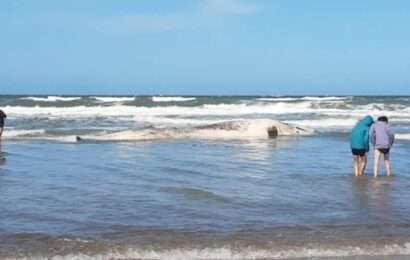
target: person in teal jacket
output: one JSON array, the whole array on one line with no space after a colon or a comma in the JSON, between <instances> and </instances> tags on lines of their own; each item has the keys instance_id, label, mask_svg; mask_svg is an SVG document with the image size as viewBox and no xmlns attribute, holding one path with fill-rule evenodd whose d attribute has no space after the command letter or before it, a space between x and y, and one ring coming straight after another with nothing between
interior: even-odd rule
<instances>
[{"instance_id":1,"label":"person in teal jacket","mask_svg":"<svg viewBox=\"0 0 410 260\"><path fill-rule=\"evenodd\" d=\"M350 141L353 158L353 167L355 176L363 175L367 164L367 159L369 148L369 127L375 122L371 116L366 116L356 124L351 133L351 139Z\"/></svg>"}]
</instances>

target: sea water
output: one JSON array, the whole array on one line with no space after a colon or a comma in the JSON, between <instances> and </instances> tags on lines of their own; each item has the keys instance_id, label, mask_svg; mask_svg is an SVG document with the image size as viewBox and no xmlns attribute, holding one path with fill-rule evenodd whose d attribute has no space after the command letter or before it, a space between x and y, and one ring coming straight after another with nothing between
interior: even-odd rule
<instances>
[{"instance_id":1,"label":"sea water","mask_svg":"<svg viewBox=\"0 0 410 260\"><path fill-rule=\"evenodd\" d=\"M408 259L410 255L410 143L410 97L404 97L108 97L41 97L1 96L0 104L8 116L0 154L0 259ZM364 177L353 178L348 132L358 119L367 114L388 116L398 137L391 153L394 177L372 178L370 164ZM157 140L96 140L92 138L117 134L165 129L177 131L223 122L238 121L256 124L262 120L277 120L312 128L317 132L307 136L281 136L272 140L265 134L247 136L234 134L242 129L225 130L234 137L215 138L212 128L203 135L189 138L177 138L171 135ZM91 139L78 142L75 136L87 136Z\"/></svg>"}]
</instances>

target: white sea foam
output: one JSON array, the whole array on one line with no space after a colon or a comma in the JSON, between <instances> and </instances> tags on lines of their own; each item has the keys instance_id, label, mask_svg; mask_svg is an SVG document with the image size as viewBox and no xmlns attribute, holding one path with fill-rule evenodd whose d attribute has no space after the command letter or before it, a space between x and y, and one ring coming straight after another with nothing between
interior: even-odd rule
<instances>
[{"instance_id":1,"label":"white sea foam","mask_svg":"<svg viewBox=\"0 0 410 260\"><path fill-rule=\"evenodd\" d=\"M29 108L21 106L9 106L4 108L8 115L15 116L44 116L73 117L108 116L196 116L235 116L259 114L276 114L299 113L308 113L313 112L316 110L310 107L310 102L304 102L296 104L280 103L265 105L228 104L212 105L206 105L194 107L174 106L170 106L164 107L160 106L152 107L137 107L120 105L116 106L95 106L89 107L85 106L67 107L40 107L38 106Z\"/></svg>"},{"instance_id":2,"label":"white sea foam","mask_svg":"<svg viewBox=\"0 0 410 260\"><path fill-rule=\"evenodd\" d=\"M19 98L22 100L29 100L41 102L50 102L65 101L67 101L65 102L79 100L82 98L80 97L67 97L53 96L49 96L47 97L29 97Z\"/></svg>"},{"instance_id":3,"label":"white sea foam","mask_svg":"<svg viewBox=\"0 0 410 260\"><path fill-rule=\"evenodd\" d=\"M197 99L194 97L182 97L178 96L174 97L154 96L152 98L153 103L154 102L182 102L193 101Z\"/></svg>"},{"instance_id":4,"label":"white sea foam","mask_svg":"<svg viewBox=\"0 0 410 260\"><path fill-rule=\"evenodd\" d=\"M183 127L196 126L210 124L219 122L222 120L209 119L198 117L197 119L189 118L177 118L173 117L151 116L146 116L142 117L138 116L135 116L135 121L140 121L144 123L146 125L154 125L159 127L163 126L170 127Z\"/></svg>"},{"instance_id":5,"label":"white sea foam","mask_svg":"<svg viewBox=\"0 0 410 260\"><path fill-rule=\"evenodd\" d=\"M307 120L287 120L286 122L294 124L299 124L299 125L312 127L316 129L338 129L343 128L341 129L349 128L353 127L358 121L361 118L340 118L342 119L334 118L326 118L328 119Z\"/></svg>"},{"instance_id":6,"label":"white sea foam","mask_svg":"<svg viewBox=\"0 0 410 260\"><path fill-rule=\"evenodd\" d=\"M348 97L319 97L308 96L304 97L273 97L263 98L259 98L256 100L265 101L281 102L294 101L342 101L348 99Z\"/></svg>"},{"instance_id":7,"label":"white sea foam","mask_svg":"<svg viewBox=\"0 0 410 260\"><path fill-rule=\"evenodd\" d=\"M135 97L92 97L101 102L113 103L114 102L127 102L134 101L135 99Z\"/></svg>"},{"instance_id":8,"label":"white sea foam","mask_svg":"<svg viewBox=\"0 0 410 260\"><path fill-rule=\"evenodd\" d=\"M410 255L410 242L403 245L394 244L378 247L356 247L348 246L336 248L311 247L307 248L281 249L257 249L250 247L242 249L234 249L230 247L205 248L201 249L179 249L159 250L129 249L121 252L113 251L102 254L95 255L75 253L66 255L47 256L11 257L4 259L9 260L18 260L22 259L29 260L87 260L98 259L102 260L115 259L147 259L160 260L164 259L171 260L203 260L208 259L223 260L231 260L271 259L290 259L323 258L335 258L364 256L373 257L406 256Z\"/></svg>"},{"instance_id":9,"label":"white sea foam","mask_svg":"<svg viewBox=\"0 0 410 260\"><path fill-rule=\"evenodd\" d=\"M172 106L138 107L121 105L113 106L86 106L64 107L42 107L38 106L29 108L21 106L8 106L3 109L10 115L21 116L52 115L61 116L83 117L98 116L168 116L172 115L181 117L188 116L237 116L263 114L281 115L282 114L304 114L311 113L335 116L350 116L357 118L370 114L374 116L385 115L391 117L397 117L401 118L405 117L410 118L410 107L402 109L387 111L381 111L373 104L362 106L360 105L350 109L334 108L324 108L312 106L312 101L303 101L305 102L292 103L282 102L263 104L227 104L205 105L192 107L180 106ZM125 100L124 98L107 99L108 100Z\"/></svg>"},{"instance_id":10,"label":"white sea foam","mask_svg":"<svg viewBox=\"0 0 410 260\"><path fill-rule=\"evenodd\" d=\"M44 129L31 130L27 130L21 129L23 130L12 129L6 128L3 134L4 138L8 138L25 137L23 136L29 137L41 135L44 135L45 131Z\"/></svg>"},{"instance_id":11,"label":"white sea foam","mask_svg":"<svg viewBox=\"0 0 410 260\"><path fill-rule=\"evenodd\" d=\"M258 98L257 100L261 101L265 101L280 102L293 101L300 100L300 98L283 97L274 97L270 98Z\"/></svg>"},{"instance_id":12,"label":"white sea foam","mask_svg":"<svg viewBox=\"0 0 410 260\"><path fill-rule=\"evenodd\" d=\"M14 140L47 140L66 143L73 143L77 142L77 137L73 135L47 135L46 130L42 129L34 130L21 130L5 129L3 136L5 140L9 139Z\"/></svg>"},{"instance_id":13,"label":"white sea foam","mask_svg":"<svg viewBox=\"0 0 410 260\"><path fill-rule=\"evenodd\" d=\"M347 97L339 97L333 96L325 97L321 97L305 96L307 97L302 97L301 100L312 101L330 101L341 100L345 100L349 98Z\"/></svg>"},{"instance_id":14,"label":"white sea foam","mask_svg":"<svg viewBox=\"0 0 410 260\"><path fill-rule=\"evenodd\" d=\"M76 143L77 141L77 136L72 135L60 136L56 136L47 135L43 136L39 136L31 138L31 139L40 140L47 140L56 142L61 143ZM24 140L24 137L23 138Z\"/></svg>"},{"instance_id":15,"label":"white sea foam","mask_svg":"<svg viewBox=\"0 0 410 260\"><path fill-rule=\"evenodd\" d=\"M381 114L380 111L331 109L317 109L310 107L309 102L303 102L292 105L288 103L280 102L266 105L247 105L243 104L227 105L206 105L199 107L185 107L181 106L155 107L112 106L90 107L83 106L69 107L33 107L28 109L27 107L6 107L4 109L10 118L46 118L51 120L68 119L77 119L81 120L97 118L105 118L117 121L123 120L128 121L140 122L148 124L171 126L188 125L196 125L204 123L211 123L217 121L241 118L257 117L272 118L279 116L283 117L287 114L300 114L300 120L293 120L289 122L313 127L319 129L330 127L339 127L344 128L353 126L359 119L368 114L372 115L376 117L383 114L389 117L392 123L396 121L402 123L410 123L410 111L407 109L399 111L385 111ZM305 119L305 114L314 114L316 118L319 116L324 119Z\"/></svg>"},{"instance_id":16,"label":"white sea foam","mask_svg":"<svg viewBox=\"0 0 410 260\"><path fill-rule=\"evenodd\" d=\"M387 115L392 123L399 122L403 124L410 123L410 108L386 111L375 108L374 104L364 105L359 105L352 109L334 108L323 108L312 105L312 101L305 101L294 103L286 102L242 104L212 104L190 107L173 105L171 106L138 107L122 105L108 106L43 107L38 106L29 108L22 106L8 106L4 108L10 120L17 119L30 119L35 118L51 120L95 120L97 117L99 121L107 120L110 124L121 121L128 122L136 122L159 127L169 127L192 126L229 120L260 118L279 118L290 121L286 122L312 127L319 130L334 129L338 128L345 129L352 127L361 118L366 115L371 115L375 118L381 115Z\"/></svg>"},{"instance_id":17,"label":"white sea foam","mask_svg":"<svg viewBox=\"0 0 410 260\"><path fill-rule=\"evenodd\" d=\"M396 139L403 140L410 140L410 133L404 133L406 134L398 133L400 134L396 134L395 137Z\"/></svg>"},{"instance_id":18,"label":"white sea foam","mask_svg":"<svg viewBox=\"0 0 410 260\"><path fill-rule=\"evenodd\" d=\"M301 113L305 113L314 112L310 102L302 102L294 104L291 104L283 102L278 102L278 103L259 105L261 104L246 105L248 104L228 104L208 105L204 105L202 110L206 113L208 112L212 115L240 115L263 114L278 114Z\"/></svg>"}]
</instances>

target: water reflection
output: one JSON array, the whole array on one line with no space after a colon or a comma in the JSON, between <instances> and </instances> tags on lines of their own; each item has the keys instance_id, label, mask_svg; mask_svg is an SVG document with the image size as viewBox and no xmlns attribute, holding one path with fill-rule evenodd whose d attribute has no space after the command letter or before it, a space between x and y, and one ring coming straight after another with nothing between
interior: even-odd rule
<instances>
[{"instance_id":1,"label":"water reflection","mask_svg":"<svg viewBox=\"0 0 410 260\"><path fill-rule=\"evenodd\" d=\"M5 164L6 162L6 154L7 153L3 152L3 147L1 141L0 142L0 166Z\"/></svg>"},{"instance_id":2,"label":"water reflection","mask_svg":"<svg viewBox=\"0 0 410 260\"><path fill-rule=\"evenodd\" d=\"M292 137L288 137L284 136L286 137L281 137L273 139L263 139L243 140L237 141L229 144L237 147L239 149L236 149L237 153L232 154L236 159L243 160L247 161L248 160L255 162L259 162L262 164L266 164L266 162L271 161L273 152L284 149L289 148L291 142L296 142L299 138Z\"/></svg>"},{"instance_id":3,"label":"water reflection","mask_svg":"<svg viewBox=\"0 0 410 260\"><path fill-rule=\"evenodd\" d=\"M359 219L364 219L367 223L376 222L388 222L391 218L393 213L392 208L393 200L391 194L391 190L392 178L384 177L386 178L375 178L363 176L364 177L354 178L352 182L353 201L354 209L359 215Z\"/></svg>"}]
</instances>

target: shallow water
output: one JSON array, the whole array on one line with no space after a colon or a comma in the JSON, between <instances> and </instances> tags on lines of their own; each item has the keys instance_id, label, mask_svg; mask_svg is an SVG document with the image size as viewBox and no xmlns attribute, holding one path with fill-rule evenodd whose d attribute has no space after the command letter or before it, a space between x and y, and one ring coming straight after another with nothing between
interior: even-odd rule
<instances>
[{"instance_id":1,"label":"shallow water","mask_svg":"<svg viewBox=\"0 0 410 260\"><path fill-rule=\"evenodd\" d=\"M369 166L366 177L353 179L347 134L321 134L307 137L281 137L277 139L233 140L229 141L185 140L142 142L103 142L63 143L48 141L4 141L1 148L4 159L0 169L0 257L40 259L44 257L63 256L67 258L87 259L99 257L105 259L283 259L331 257L350 257L348 259L385 259L383 255L410 255L410 162L408 158L410 143L405 140L398 141L392 151L393 177L371 178Z\"/></svg>"},{"instance_id":2,"label":"shallow water","mask_svg":"<svg viewBox=\"0 0 410 260\"><path fill-rule=\"evenodd\" d=\"M8 115L0 156L0 259L358 259L406 259L410 258L410 131L410 97L242 97L238 96L158 97L141 96L131 97L54 97L0 96L0 106ZM374 116L387 115L396 133L397 140L391 154L394 177L372 178L369 166L365 177L353 178L348 133L358 119L368 114ZM291 136L268 139L267 128L275 119L316 130L311 136ZM83 141L77 142L76 136L83 136ZM125 143L112 141L133 139Z\"/></svg>"}]
</instances>

